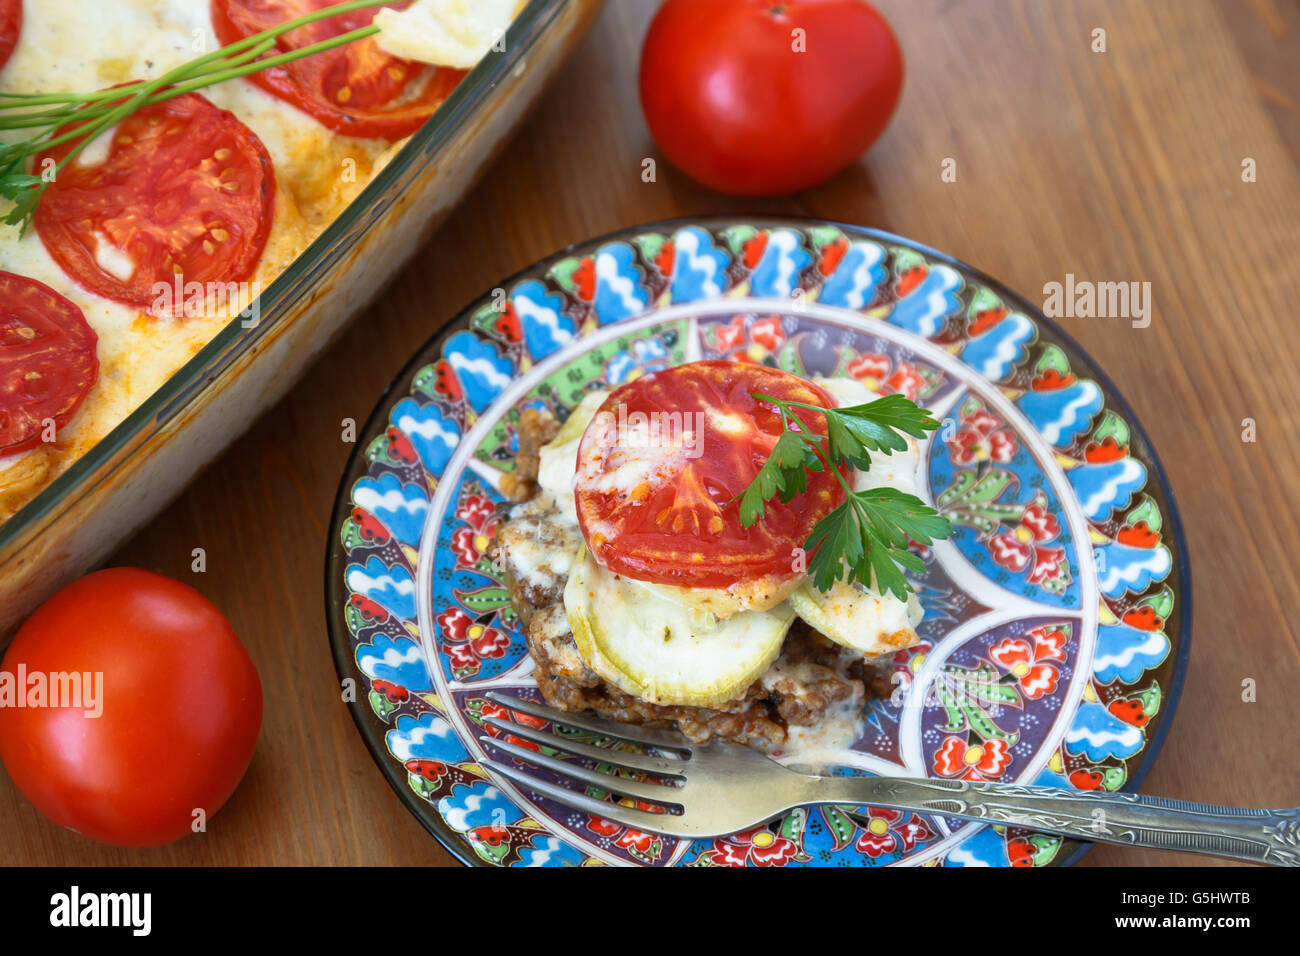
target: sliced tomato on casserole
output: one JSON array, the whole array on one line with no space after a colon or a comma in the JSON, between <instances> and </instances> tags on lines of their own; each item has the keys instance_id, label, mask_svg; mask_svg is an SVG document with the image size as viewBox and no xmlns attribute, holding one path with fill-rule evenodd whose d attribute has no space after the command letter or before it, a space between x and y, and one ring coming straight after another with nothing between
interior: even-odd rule
<instances>
[{"instance_id":1,"label":"sliced tomato on casserole","mask_svg":"<svg viewBox=\"0 0 1300 956\"><path fill-rule=\"evenodd\" d=\"M38 445L44 438L50 423L57 429L68 423L98 378L97 337L76 305L40 281L11 273L0 271L0 456Z\"/></svg>"},{"instance_id":2,"label":"sliced tomato on casserole","mask_svg":"<svg viewBox=\"0 0 1300 956\"><path fill-rule=\"evenodd\" d=\"M259 138L232 113L218 108L198 93L189 93L137 110L105 135L112 139L104 156L92 155L93 143L59 172L48 187L33 221L46 249L65 272L88 291L151 312L160 294L157 285L170 286L179 275L185 283L236 282L246 280L255 270L271 228L276 183L269 154ZM76 144L70 140L36 157L37 172L61 161Z\"/></svg>"},{"instance_id":3,"label":"sliced tomato on casserole","mask_svg":"<svg viewBox=\"0 0 1300 956\"><path fill-rule=\"evenodd\" d=\"M450 93L467 71L426 65L395 57L382 50L373 36L253 74L250 79L264 89L305 112L330 129L343 135L396 140L414 133ZM333 0L212 0L211 13L217 37L224 46L333 4ZM370 24L380 6L322 19L277 38L278 52L300 49ZM396 3L389 6L400 10L408 4Z\"/></svg>"},{"instance_id":4,"label":"sliced tomato on casserole","mask_svg":"<svg viewBox=\"0 0 1300 956\"><path fill-rule=\"evenodd\" d=\"M4 66L16 46L22 23L22 0L0 0L0 69Z\"/></svg>"}]
</instances>

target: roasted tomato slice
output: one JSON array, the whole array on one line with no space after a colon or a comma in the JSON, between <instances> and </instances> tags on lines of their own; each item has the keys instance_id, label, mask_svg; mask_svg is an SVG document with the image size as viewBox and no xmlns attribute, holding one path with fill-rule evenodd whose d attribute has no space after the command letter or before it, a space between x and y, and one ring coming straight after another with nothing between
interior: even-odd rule
<instances>
[{"instance_id":1,"label":"roasted tomato slice","mask_svg":"<svg viewBox=\"0 0 1300 956\"><path fill-rule=\"evenodd\" d=\"M0 0L0 67L4 66L16 45L22 27L22 0Z\"/></svg>"},{"instance_id":2,"label":"roasted tomato slice","mask_svg":"<svg viewBox=\"0 0 1300 956\"><path fill-rule=\"evenodd\" d=\"M0 454L12 453L38 444L45 422L51 418L59 429L72 417L98 377L97 337L76 305L38 280L0 271Z\"/></svg>"},{"instance_id":3,"label":"roasted tomato slice","mask_svg":"<svg viewBox=\"0 0 1300 956\"><path fill-rule=\"evenodd\" d=\"M378 47L373 36L251 75L251 81L305 112L330 129L349 136L397 140L414 132L447 97L467 71L432 67L391 56ZM331 5L337 0L212 0L211 13L217 37L223 46L291 20ZM379 8L375 7L327 18L282 35L277 41L280 53L298 49L370 24ZM386 6L402 10L408 3L393 3Z\"/></svg>"},{"instance_id":4,"label":"roasted tomato slice","mask_svg":"<svg viewBox=\"0 0 1300 956\"><path fill-rule=\"evenodd\" d=\"M638 378L609 394L579 444L575 490L578 518L587 544L597 561L609 570L637 580L686 587L725 588L771 575L788 578L795 574L795 555L815 524L843 500L843 489L829 472L810 473L806 492L783 504L778 499L768 503L764 518L748 529L741 526L738 498L765 462L784 428L778 410L751 397L753 391L830 408L835 400L813 383L768 367L728 361L693 362ZM798 414L805 430L825 436L825 417L810 410Z\"/></svg>"},{"instance_id":5,"label":"roasted tomato slice","mask_svg":"<svg viewBox=\"0 0 1300 956\"><path fill-rule=\"evenodd\" d=\"M255 270L270 231L276 185L270 156L258 137L235 116L191 92L135 112L116 127L107 155L99 162L75 157L51 182L35 213L34 224L46 248L66 273L85 288L109 299L150 311L159 297L156 283L228 283L246 280ZM60 162L75 144L67 142L36 157L37 170L48 159Z\"/></svg>"}]
</instances>

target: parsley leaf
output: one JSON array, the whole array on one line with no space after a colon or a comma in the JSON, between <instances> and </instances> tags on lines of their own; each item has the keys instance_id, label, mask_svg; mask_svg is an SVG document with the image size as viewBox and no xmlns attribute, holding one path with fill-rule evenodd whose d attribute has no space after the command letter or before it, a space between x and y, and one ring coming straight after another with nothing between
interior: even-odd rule
<instances>
[{"instance_id":1,"label":"parsley leaf","mask_svg":"<svg viewBox=\"0 0 1300 956\"><path fill-rule=\"evenodd\" d=\"M907 450L907 441L900 432L922 439L926 431L936 429L938 424L929 413L904 396L895 394L861 405L825 410L831 457L865 471L870 466L870 452L878 451L887 455Z\"/></svg>"},{"instance_id":2,"label":"parsley leaf","mask_svg":"<svg viewBox=\"0 0 1300 956\"><path fill-rule=\"evenodd\" d=\"M860 405L830 409L755 393L755 398L778 406L787 426L764 465L741 496L740 520L748 528L764 516L764 503L776 497L787 503L806 489L806 472L843 464L864 471L870 468L872 451L888 455L908 448L904 434L919 438L939 427L932 415L902 395L893 395ZM806 570L815 587L828 592L837 580L856 581L883 594L892 593L904 600L912 589L903 572L923 573L925 564L908 549L911 542L927 545L952 535L951 522L914 495L886 486L854 491L835 466L831 470L846 491L846 500L815 524L803 547L813 555ZM791 427L794 406L823 413L827 423L826 437Z\"/></svg>"},{"instance_id":3,"label":"parsley leaf","mask_svg":"<svg viewBox=\"0 0 1300 956\"><path fill-rule=\"evenodd\" d=\"M915 496L892 488L874 488L849 493L848 499L815 525L805 545L806 549L815 551L807 569L814 586L825 593L838 580L857 581L884 594L891 592L904 600L912 588L900 569L922 574L925 564L909 550L909 540L928 545L953 533L949 521Z\"/></svg>"},{"instance_id":4,"label":"parsley leaf","mask_svg":"<svg viewBox=\"0 0 1300 956\"><path fill-rule=\"evenodd\" d=\"M39 177L21 173L0 174L0 196L13 203L12 208L0 220L6 224L23 226L20 235L24 235L47 184Z\"/></svg>"},{"instance_id":5,"label":"parsley leaf","mask_svg":"<svg viewBox=\"0 0 1300 956\"><path fill-rule=\"evenodd\" d=\"M778 495L783 503L787 503L806 490L807 471L822 471L822 464L802 437L800 432L786 430L781 435L764 465L741 496L740 513L742 526L750 527L765 514L765 502Z\"/></svg>"}]
</instances>

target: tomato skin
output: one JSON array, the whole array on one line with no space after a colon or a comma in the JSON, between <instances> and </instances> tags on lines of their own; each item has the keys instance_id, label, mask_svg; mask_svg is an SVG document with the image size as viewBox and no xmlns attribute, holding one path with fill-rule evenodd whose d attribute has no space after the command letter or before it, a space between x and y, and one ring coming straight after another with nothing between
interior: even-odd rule
<instances>
[{"instance_id":1,"label":"tomato skin","mask_svg":"<svg viewBox=\"0 0 1300 956\"><path fill-rule=\"evenodd\" d=\"M59 825L96 840L124 847L159 846L191 833L195 809L202 809L209 820L232 794L250 763L263 716L261 683L250 657L219 610L193 588L154 572L133 568L112 568L88 575L55 594L25 622L6 653L0 670L16 675L20 662L28 673L102 672L100 717L87 717L83 708L0 707L0 759L16 785L40 812Z\"/></svg>"},{"instance_id":2,"label":"tomato skin","mask_svg":"<svg viewBox=\"0 0 1300 956\"><path fill-rule=\"evenodd\" d=\"M0 0L0 69L4 66L16 45L21 32L22 20L22 0Z\"/></svg>"},{"instance_id":3,"label":"tomato skin","mask_svg":"<svg viewBox=\"0 0 1300 956\"><path fill-rule=\"evenodd\" d=\"M184 283L241 282L253 276L271 231L276 186L270 154L255 133L230 112L219 108L194 92L139 109L117 125L108 157L101 163L84 167L72 162L50 183L33 219L43 245L67 276L99 295L152 313L160 297L158 287L169 289L179 275ZM118 250L128 252L134 269L126 279L108 272L92 252L102 235ZM69 140L35 156L35 168L63 161L76 144ZM67 123L60 132L76 127Z\"/></svg>"},{"instance_id":4,"label":"tomato skin","mask_svg":"<svg viewBox=\"0 0 1300 956\"><path fill-rule=\"evenodd\" d=\"M378 47L373 36L248 76L250 81L302 111L335 132L349 136L395 141L414 133L454 89L468 71L442 67L432 67L391 56ZM210 11L216 36L223 46L337 2L337 0L211 0ZM324 19L277 38L277 53L300 48L370 24L379 10L378 6ZM410 4L398 1L385 6L402 10Z\"/></svg>"},{"instance_id":5,"label":"tomato skin","mask_svg":"<svg viewBox=\"0 0 1300 956\"><path fill-rule=\"evenodd\" d=\"M46 419L53 419L57 430L68 423L98 380L97 337L78 306L41 282L27 277L0 271L0 454L9 454L40 445Z\"/></svg>"},{"instance_id":6,"label":"tomato skin","mask_svg":"<svg viewBox=\"0 0 1300 956\"><path fill-rule=\"evenodd\" d=\"M808 475L806 491L785 502L769 500L763 518L747 529L740 524L739 498L768 458L785 425L775 407L752 397L754 392L831 408L835 400L816 384L768 366L724 360L704 360L680 365L634 379L609 394L579 442L574 490L577 513L584 540L598 563L611 571L636 580L674 586L726 589L767 578L786 580L797 576L791 560L818 521L844 500L843 488L832 474L822 470ZM691 430L697 443L687 454L685 441L639 441L631 423L640 415L644 421L671 416ZM814 411L796 408L793 413L807 432L826 436L826 417Z\"/></svg>"},{"instance_id":7,"label":"tomato skin","mask_svg":"<svg viewBox=\"0 0 1300 956\"><path fill-rule=\"evenodd\" d=\"M817 185L852 163L880 136L893 113L902 88L903 64L899 45L883 16L862 0L667 0L654 18L643 45L640 72L640 96L650 131L668 160L702 184L727 194L751 196L785 195ZM803 30L804 53L793 50L796 29Z\"/></svg>"}]
</instances>

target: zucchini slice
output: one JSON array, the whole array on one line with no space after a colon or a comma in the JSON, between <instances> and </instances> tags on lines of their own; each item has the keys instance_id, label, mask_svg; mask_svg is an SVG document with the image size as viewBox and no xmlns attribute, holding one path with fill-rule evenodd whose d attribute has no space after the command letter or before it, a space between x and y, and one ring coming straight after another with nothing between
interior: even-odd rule
<instances>
[{"instance_id":1,"label":"zucchini slice","mask_svg":"<svg viewBox=\"0 0 1300 956\"><path fill-rule=\"evenodd\" d=\"M561 515L571 524L577 525L577 518L573 487L578 447L585 430L608 395L609 391L592 391L574 409L551 441L540 449L538 484L543 491L551 494Z\"/></svg>"},{"instance_id":2,"label":"zucchini slice","mask_svg":"<svg viewBox=\"0 0 1300 956\"><path fill-rule=\"evenodd\" d=\"M914 592L905 602L892 594L883 595L856 582L850 584L837 580L828 593L817 590L809 580L805 580L788 598L789 603L804 621L831 640L871 657L890 654L919 642L915 629L924 612Z\"/></svg>"},{"instance_id":3,"label":"zucchini slice","mask_svg":"<svg viewBox=\"0 0 1300 956\"><path fill-rule=\"evenodd\" d=\"M564 594L565 610L581 656L593 671L623 691L648 702L667 705L715 707L740 697L777 657L795 614L786 602L768 611L743 611L725 619L668 600L638 582L613 574L599 565L585 548L570 574Z\"/></svg>"}]
</instances>

